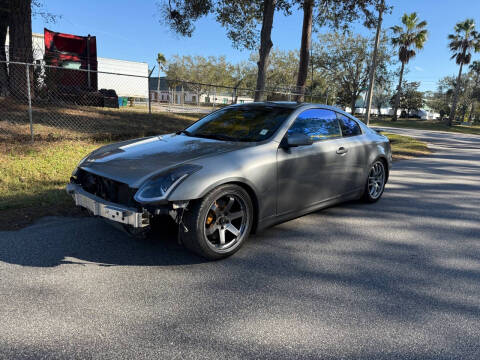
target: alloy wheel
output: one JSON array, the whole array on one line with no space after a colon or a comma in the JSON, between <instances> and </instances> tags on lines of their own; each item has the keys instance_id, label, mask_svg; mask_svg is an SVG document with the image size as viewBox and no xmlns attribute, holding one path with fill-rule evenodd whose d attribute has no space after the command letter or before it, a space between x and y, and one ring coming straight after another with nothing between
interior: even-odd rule
<instances>
[{"instance_id":1,"label":"alloy wheel","mask_svg":"<svg viewBox=\"0 0 480 360\"><path fill-rule=\"evenodd\" d=\"M368 178L368 190L370 197L374 200L380 197L383 191L385 184L385 167L381 161L375 162L370 170Z\"/></svg>"},{"instance_id":2,"label":"alloy wheel","mask_svg":"<svg viewBox=\"0 0 480 360\"><path fill-rule=\"evenodd\" d=\"M207 244L215 251L228 249L235 245L244 234L247 227L248 220L246 206L244 200L233 194L227 194L214 201L210 207L205 218L204 224L205 228L205 235L207 239Z\"/></svg>"}]
</instances>

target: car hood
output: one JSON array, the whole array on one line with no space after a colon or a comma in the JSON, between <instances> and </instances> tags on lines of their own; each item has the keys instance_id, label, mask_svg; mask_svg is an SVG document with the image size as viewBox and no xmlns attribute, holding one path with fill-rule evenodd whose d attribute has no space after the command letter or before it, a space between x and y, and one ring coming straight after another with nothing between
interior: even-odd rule
<instances>
[{"instance_id":1,"label":"car hood","mask_svg":"<svg viewBox=\"0 0 480 360\"><path fill-rule=\"evenodd\" d=\"M182 134L169 134L165 135L150 137L117 143L105 146L91 153L80 166L83 170L127 184L131 187L137 188L147 179L152 176L184 163L252 146L252 143L222 141L210 139L190 137Z\"/></svg>"}]
</instances>

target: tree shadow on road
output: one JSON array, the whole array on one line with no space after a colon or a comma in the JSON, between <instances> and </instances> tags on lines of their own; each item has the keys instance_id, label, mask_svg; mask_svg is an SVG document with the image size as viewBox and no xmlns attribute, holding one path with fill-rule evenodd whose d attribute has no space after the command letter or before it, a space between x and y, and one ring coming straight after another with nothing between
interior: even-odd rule
<instances>
[{"instance_id":1,"label":"tree shadow on road","mask_svg":"<svg viewBox=\"0 0 480 360\"><path fill-rule=\"evenodd\" d=\"M273 358L438 359L463 358L479 358L478 331L480 320L480 240L478 166L471 163L457 163L446 169L439 162L441 153L431 159L413 160L396 163L384 196L378 203L369 205L353 202L333 207L271 228L255 236L234 256L223 261L206 263L177 244L175 236L166 233L142 242L137 242L95 218L71 219L50 218L17 232L0 232L0 261L30 267L81 266L133 266L170 267L178 288L176 294L182 307L170 317L153 315L148 321L130 323L129 334L134 342L152 344L161 341L187 357L231 357L232 353L245 358L255 353ZM166 292L154 292L166 279L156 275L148 280L151 287L142 287L140 299L171 300ZM123 293L121 287L137 280L125 276L119 282L118 298L140 296L131 292L128 285Z\"/></svg>"}]
</instances>

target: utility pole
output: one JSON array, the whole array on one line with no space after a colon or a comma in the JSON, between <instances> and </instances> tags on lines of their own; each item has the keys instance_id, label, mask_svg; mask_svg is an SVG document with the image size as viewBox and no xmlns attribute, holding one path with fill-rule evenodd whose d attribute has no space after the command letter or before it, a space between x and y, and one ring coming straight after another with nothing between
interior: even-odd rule
<instances>
[{"instance_id":1,"label":"utility pole","mask_svg":"<svg viewBox=\"0 0 480 360\"><path fill-rule=\"evenodd\" d=\"M365 122L368 126L370 119L370 114L373 92L374 88L375 74L377 63L377 59L378 49L380 38L381 30L383 15L385 8L385 0L382 0L378 8L378 21L377 25L375 41L373 57L370 71L369 88L368 87L367 101L365 117Z\"/></svg>"},{"instance_id":2,"label":"utility pole","mask_svg":"<svg viewBox=\"0 0 480 360\"><path fill-rule=\"evenodd\" d=\"M314 72L313 55L313 47L311 44L310 50L310 54L311 72L311 84L310 88L311 98L311 103L313 103L313 94L314 76Z\"/></svg>"}]
</instances>

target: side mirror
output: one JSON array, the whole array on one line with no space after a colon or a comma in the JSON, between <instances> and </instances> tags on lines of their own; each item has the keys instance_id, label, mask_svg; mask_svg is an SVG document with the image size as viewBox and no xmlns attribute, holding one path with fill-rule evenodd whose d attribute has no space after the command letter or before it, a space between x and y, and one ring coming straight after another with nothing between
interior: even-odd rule
<instances>
[{"instance_id":1,"label":"side mirror","mask_svg":"<svg viewBox=\"0 0 480 360\"><path fill-rule=\"evenodd\" d=\"M289 148L290 147L296 147L301 146L312 145L313 144L313 140L308 136L302 133L290 133L292 134L287 134L284 138L282 142L283 147Z\"/></svg>"}]
</instances>

